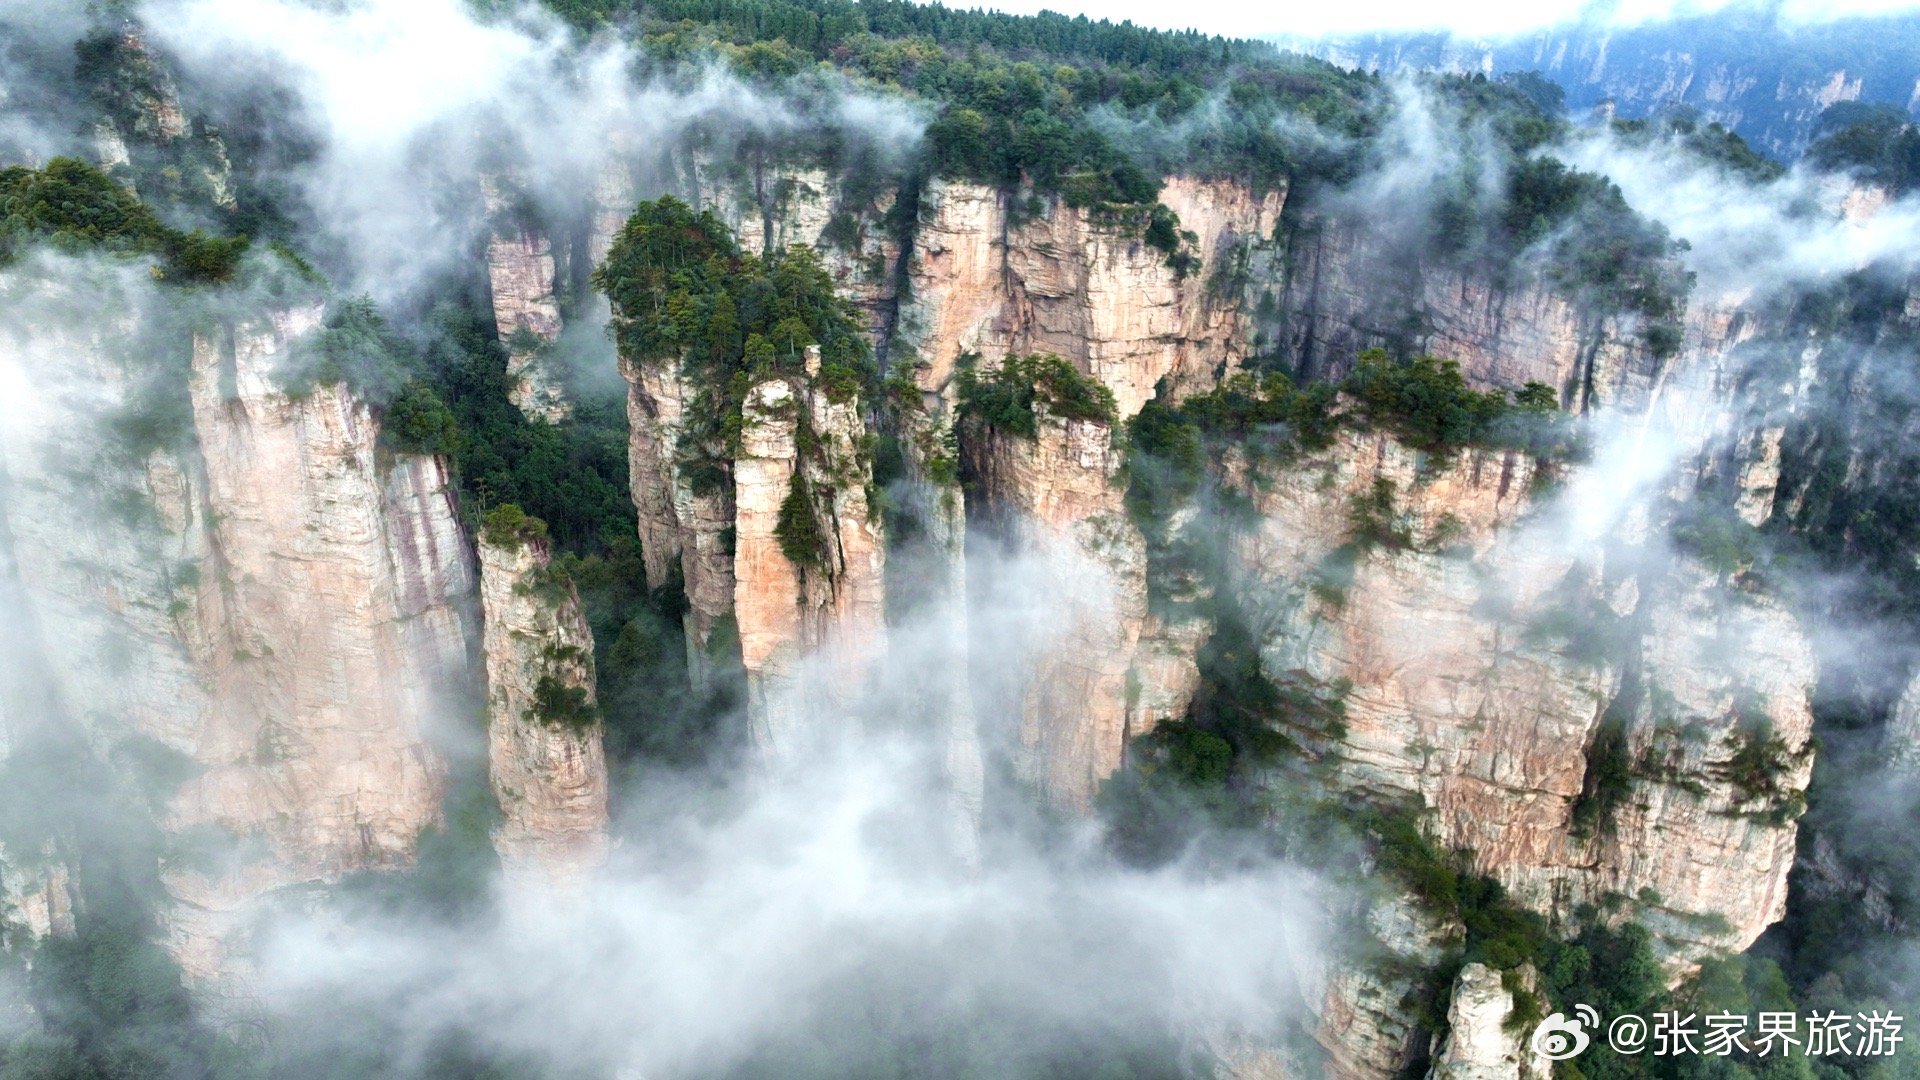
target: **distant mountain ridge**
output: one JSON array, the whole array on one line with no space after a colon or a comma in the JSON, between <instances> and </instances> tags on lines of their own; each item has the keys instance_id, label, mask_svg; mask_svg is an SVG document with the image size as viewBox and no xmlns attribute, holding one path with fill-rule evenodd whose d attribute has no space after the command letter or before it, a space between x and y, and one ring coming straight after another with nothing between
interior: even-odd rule
<instances>
[{"instance_id":1,"label":"distant mountain ridge","mask_svg":"<svg viewBox=\"0 0 1920 1080\"><path fill-rule=\"evenodd\" d=\"M1568 107L1576 113L1611 102L1619 116L1638 117L1684 105L1736 131L1764 153L1786 160L1799 155L1823 109L1839 101L1889 102L1913 112L1920 104L1920 18L1911 15L1848 19L1820 25L1796 25L1781 21L1776 3L1623 28L1588 22L1505 38L1468 38L1444 32L1380 34L1281 40L1279 44L1344 66L1384 72L1425 69L1493 74L1538 70L1566 88Z\"/></svg>"}]
</instances>

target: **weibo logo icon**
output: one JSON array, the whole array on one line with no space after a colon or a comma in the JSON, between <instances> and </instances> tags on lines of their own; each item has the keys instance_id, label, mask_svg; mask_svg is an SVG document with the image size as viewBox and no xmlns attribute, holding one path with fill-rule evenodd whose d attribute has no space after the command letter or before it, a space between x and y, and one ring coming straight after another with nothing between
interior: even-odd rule
<instances>
[{"instance_id":1,"label":"weibo logo icon","mask_svg":"<svg viewBox=\"0 0 1920 1080\"><path fill-rule=\"evenodd\" d=\"M1578 1056L1588 1048L1590 1039L1585 1027L1598 1027L1599 1015L1590 1005L1575 1005L1575 1019L1569 1020L1564 1013L1555 1012L1540 1022L1534 1030L1529 1041L1529 1046L1536 1055L1551 1061L1562 1061Z\"/></svg>"}]
</instances>

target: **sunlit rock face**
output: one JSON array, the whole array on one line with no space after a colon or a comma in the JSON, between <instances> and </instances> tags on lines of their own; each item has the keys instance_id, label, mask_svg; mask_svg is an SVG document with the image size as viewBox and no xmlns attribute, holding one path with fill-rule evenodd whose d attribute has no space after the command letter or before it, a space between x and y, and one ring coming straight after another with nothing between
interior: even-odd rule
<instances>
[{"instance_id":1,"label":"sunlit rock face","mask_svg":"<svg viewBox=\"0 0 1920 1080\"><path fill-rule=\"evenodd\" d=\"M775 760L823 734L797 728L802 715L832 715L854 698L866 667L883 644L885 605L885 547L877 509L869 504L872 475L859 402L854 396L838 402L807 378L769 380L750 390L745 406L741 453L734 466L736 519L735 600L743 663L748 679L752 737L763 756ZM783 517L790 522L802 516L813 523L810 538L783 540L780 534ZM815 653L821 657L803 677L801 660ZM817 353L809 358L809 375L818 374Z\"/></svg>"},{"instance_id":2,"label":"sunlit rock face","mask_svg":"<svg viewBox=\"0 0 1920 1080\"><path fill-rule=\"evenodd\" d=\"M262 885L336 876L349 870L408 863L419 831L437 819L445 772L431 734L466 663L473 570L442 463L404 459L383 471L375 446L379 430L368 407L343 387L320 386L297 398L280 391L274 375L292 342L319 323L318 307L292 310L195 342L191 391L195 432L205 473L195 526L204 530L207 553L181 623L185 644L212 702L203 723L160 735L189 752L203 768L174 798L173 816L180 825L207 823L263 839L274 857L223 880L182 878L182 900L211 911Z\"/></svg>"},{"instance_id":3,"label":"sunlit rock face","mask_svg":"<svg viewBox=\"0 0 1920 1080\"><path fill-rule=\"evenodd\" d=\"M1515 996L1503 983L1502 974L1478 962L1464 965L1453 986L1448 1013L1448 1035L1436 1051L1428 1080L1544 1080L1552 1075L1551 1063L1532 1052L1527 1041L1530 1031L1507 1029L1516 1006ZM1536 981L1530 970L1524 970L1518 975L1528 985Z\"/></svg>"},{"instance_id":4,"label":"sunlit rock face","mask_svg":"<svg viewBox=\"0 0 1920 1080\"><path fill-rule=\"evenodd\" d=\"M1209 385L1219 372L1245 358L1251 346L1250 329L1241 315L1240 278L1265 266L1285 196L1283 189L1256 194L1237 184L1175 177L1162 190L1160 200L1179 215L1183 252L1195 261L1189 270L1176 269L1163 251L1144 242L1138 225L1106 220L1056 201L1013 196L974 184L933 182L922 196L922 216L907 274L908 298L902 305L896 333L918 353L921 387L934 393L946 386L961 355L977 354L990 363L1008 354L1057 353L1113 390L1123 420L1138 411L1164 377L1179 391Z\"/></svg>"},{"instance_id":5,"label":"sunlit rock face","mask_svg":"<svg viewBox=\"0 0 1920 1080\"><path fill-rule=\"evenodd\" d=\"M819 361L812 357L807 377L770 380L752 389L743 408L741 448L723 475L707 481L688 473L678 447L690 390L672 362L622 362L629 383L630 471L649 583L657 588L678 578L684 585L690 608L686 622L689 656L697 675L709 665L717 627L732 626L748 679L755 742L768 751L799 735L790 725L801 698L787 691L799 675L802 658L824 650L834 655L808 687L845 702L857 689L865 663L880 646L885 606L885 547L877 507L871 504L872 469L866 415L857 396L835 401L815 380ZM817 526L818 536L783 543L780 523L797 482L809 509L801 516Z\"/></svg>"},{"instance_id":6,"label":"sunlit rock face","mask_svg":"<svg viewBox=\"0 0 1920 1080\"><path fill-rule=\"evenodd\" d=\"M483 648L487 686L488 774L502 817L492 839L509 875L536 881L571 883L604 862L606 856L609 784L601 724L595 706L593 640L572 582L556 574L542 540L496 539L483 534L478 545L484 630Z\"/></svg>"},{"instance_id":7,"label":"sunlit rock face","mask_svg":"<svg viewBox=\"0 0 1920 1080\"><path fill-rule=\"evenodd\" d=\"M176 950L190 974L209 977L223 969L233 914L250 899L279 886L411 862L417 833L437 819L445 772L432 733L466 673L474 576L443 462L377 451L378 423L371 409L343 386L317 386L290 396L280 382L292 345L317 325L323 310L314 304L241 317L194 337L180 405L180 442L130 453L110 439L78 453L50 436L133 407L134 364L153 361L111 338L25 325L26 357L61 361L42 375L49 390L7 427L9 545L58 707L81 721L115 766L139 771L162 758L181 762L155 789L165 830L211 849L171 870L165 880L176 901L167 915Z\"/></svg>"},{"instance_id":8,"label":"sunlit rock face","mask_svg":"<svg viewBox=\"0 0 1920 1080\"><path fill-rule=\"evenodd\" d=\"M1263 520L1244 555L1271 622L1263 657L1270 674L1347 680L1346 733L1332 747L1343 782L1365 792L1419 797L1444 845L1473 851L1477 868L1505 883L1522 902L1554 915L1614 893L1644 899L1640 915L1679 957L1747 945L1782 914L1796 831L1792 820L1810 772L1812 653L1796 622L1774 602L1729 585L1691 560L1561 534L1531 496L1533 463L1514 454L1466 451L1436 469L1385 436L1352 436L1274 477L1254 495ZM1362 554L1347 580L1329 586L1326 561L1351 538L1352 507L1382 479L1393 485L1393 518L1411 542ZM1604 823L1578 827L1574 813L1589 791L1595 740L1609 713L1624 729L1632 776ZM1780 742L1765 789L1734 780L1734 760L1759 722Z\"/></svg>"}]
</instances>

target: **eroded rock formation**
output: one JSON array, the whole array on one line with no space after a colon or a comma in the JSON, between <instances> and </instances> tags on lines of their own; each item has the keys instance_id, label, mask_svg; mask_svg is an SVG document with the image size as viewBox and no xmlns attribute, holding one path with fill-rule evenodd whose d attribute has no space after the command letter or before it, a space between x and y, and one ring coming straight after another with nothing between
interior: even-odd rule
<instances>
[{"instance_id":1,"label":"eroded rock formation","mask_svg":"<svg viewBox=\"0 0 1920 1080\"><path fill-rule=\"evenodd\" d=\"M1448 1014L1448 1035L1436 1053L1429 1080L1544 1080L1552 1075L1552 1063L1534 1054L1527 1044L1528 1030L1508 1030L1516 1005L1515 995L1503 984L1503 974L1477 962L1464 965L1454 983ZM1523 970L1517 977L1528 983L1533 982L1532 972Z\"/></svg>"},{"instance_id":2,"label":"eroded rock formation","mask_svg":"<svg viewBox=\"0 0 1920 1080\"><path fill-rule=\"evenodd\" d=\"M1249 354L1252 330L1241 314L1241 282L1268 262L1285 192L1254 194L1238 184L1177 177L1169 181L1160 196L1192 239L1182 238L1179 252L1193 261L1184 270L1165 252L1142 239L1139 222L1112 220L1052 200L1037 215L1023 207L1027 198L971 184L933 182L922 196L922 217L909 270L910 302L902 307L898 331L925 366L918 379L929 392L945 388L961 355L975 353L989 364L1007 354L1057 353L1112 389L1122 419L1135 414L1164 377L1179 391L1204 386Z\"/></svg>"},{"instance_id":3,"label":"eroded rock formation","mask_svg":"<svg viewBox=\"0 0 1920 1080\"><path fill-rule=\"evenodd\" d=\"M604 862L607 853L608 775L594 684L593 641L572 582L554 568L542 537L494 536L483 529L479 542L487 691L489 776L502 816L493 840L509 875L535 873L559 882L576 879Z\"/></svg>"},{"instance_id":4,"label":"eroded rock formation","mask_svg":"<svg viewBox=\"0 0 1920 1080\"><path fill-rule=\"evenodd\" d=\"M482 182L485 209L494 226L487 247L487 268L497 332L508 353L508 375L513 381L508 396L527 416L553 422L563 421L572 412L559 371L549 351L562 329L560 306L556 294L556 265L551 238L527 219L531 212L515 203L513 190L505 181L488 178Z\"/></svg>"},{"instance_id":5,"label":"eroded rock formation","mask_svg":"<svg viewBox=\"0 0 1920 1080\"><path fill-rule=\"evenodd\" d=\"M716 628L732 624L734 592L734 507L732 486L724 474L714 477L687 469L680 444L685 411L694 393L673 361L636 361L622 357L621 370L628 383L629 455L631 489L649 586L660 589L677 580L684 589L690 608L684 621L690 670L697 684L704 684L712 663L710 653Z\"/></svg>"},{"instance_id":6,"label":"eroded rock formation","mask_svg":"<svg viewBox=\"0 0 1920 1080\"><path fill-rule=\"evenodd\" d=\"M445 773L432 731L466 673L473 575L443 463L430 458L381 459L374 412L343 386L321 386L290 396L279 383L291 349L322 317L318 305L279 310L198 335L193 344L184 447L78 456L58 436L76 424L98 424L100 411L135 407L137 353L120 350L110 330L75 337L57 318L59 297L42 297L47 306L22 315L22 362L39 362L43 392L23 404L5 430L10 554L25 587L20 617L47 658L48 700L84 723L117 766L176 759L188 765L159 788L165 829L182 837L228 836L202 859L178 861L165 880L176 902L167 914L176 949L190 974L210 977L226 964L224 938L238 909L261 893L295 882L332 879L351 870L409 864L418 832L437 819Z\"/></svg>"},{"instance_id":7,"label":"eroded rock formation","mask_svg":"<svg viewBox=\"0 0 1920 1080\"><path fill-rule=\"evenodd\" d=\"M844 705L883 642L885 594L885 547L876 507L868 502L872 475L859 401L850 394L840 401L817 384L818 350L808 357L808 378L767 380L750 390L745 403L741 452L734 465L736 535L734 612L738 623L755 743L769 758L791 753L792 745L818 735L795 727L803 711L818 713L837 696ZM821 669L803 673L801 660L811 654ZM807 709L807 698L828 698Z\"/></svg>"},{"instance_id":8,"label":"eroded rock formation","mask_svg":"<svg viewBox=\"0 0 1920 1080\"><path fill-rule=\"evenodd\" d=\"M1423 352L1458 361L1469 380L1479 385L1517 388L1531 380L1555 388L1564 404L1583 410L1615 402L1644 403L1661 367L1637 337L1637 324L1618 315L1583 311L1555 292L1534 284L1502 289L1472 273L1426 264L1378 229L1332 216L1312 216L1290 236L1288 274L1254 287L1273 290L1274 336L1280 353L1298 369L1334 379L1346 374L1360 351L1377 346Z\"/></svg>"},{"instance_id":9,"label":"eroded rock formation","mask_svg":"<svg viewBox=\"0 0 1920 1080\"><path fill-rule=\"evenodd\" d=\"M197 514L186 520L204 531L207 554L179 622L197 675L212 699L204 719L148 730L189 753L203 768L172 801L177 825L216 824L239 836L261 835L274 858L222 881L184 874L176 886L186 907L214 910L267 884L330 878L353 869L406 864L419 831L437 819L445 772L431 735L466 660L468 626L457 606L473 589L473 576L444 469L435 462L409 462L383 473L376 454L377 425L369 408L342 386L321 386L297 399L280 390L275 371L293 341L319 323L318 307L287 312L216 338L196 338L191 392L196 436L205 473Z\"/></svg>"},{"instance_id":10,"label":"eroded rock formation","mask_svg":"<svg viewBox=\"0 0 1920 1080\"><path fill-rule=\"evenodd\" d=\"M971 487L977 492L979 518L992 522L1003 541L1041 563L1032 572L1035 594L1020 601L1044 606L1050 625L1020 705L1021 770L1025 779L1057 803L1086 811L1098 786L1122 761L1135 694L1130 692L1130 674L1147 615L1146 545L1126 512L1121 477L1125 457L1108 425L1095 421L1051 417L1039 405L1034 438L987 430L963 441Z\"/></svg>"},{"instance_id":11,"label":"eroded rock formation","mask_svg":"<svg viewBox=\"0 0 1920 1080\"><path fill-rule=\"evenodd\" d=\"M1344 782L1371 793L1412 795L1430 809L1438 838L1449 848L1472 850L1478 869L1503 881L1524 902L1549 913L1614 894L1644 899L1641 917L1678 952L1744 947L1782 914L1795 832L1792 821L1810 770L1812 651L1792 618L1771 601L1738 590L1690 560L1639 559L1631 546L1613 548L1545 509L1529 520L1534 464L1517 454L1467 451L1438 469L1383 435L1352 436L1273 477L1254 495L1263 520L1245 555L1270 623L1262 659L1271 676L1347 680L1346 731L1335 748ZM1353 541L1357 507L1384 490L1398 536L1340 569L1341 549ZM1634 774L1625 791L1592 791L1595 744L1609 724L1621 725ZM1763 728L1773 740L1766 777L1735 776L1734 762ZM1606 823L1585 821L1599 802L1609 806Z\"/></svg>"}]
</instances>

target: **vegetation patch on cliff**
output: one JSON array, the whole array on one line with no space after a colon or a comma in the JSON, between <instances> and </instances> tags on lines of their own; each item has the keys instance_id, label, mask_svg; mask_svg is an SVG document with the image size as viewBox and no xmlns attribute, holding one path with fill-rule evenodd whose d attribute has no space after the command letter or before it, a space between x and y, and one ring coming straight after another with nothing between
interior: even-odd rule
<instances>
[{"instance_id":1,"label":"vegetation patch on cliff","mask_svg":"<svg viewBox=\"0 0 1920 1080\"><path fill-rule=\"evenodd\" d=\"M245 236L213 237L198 229L188 233L165 225L145 204L98 168L73 158L57 157L38 170L17 166L0 169L0 267L17 260L36 240L73 254L91 250L160 259L156 276L165 281L184 283L222 282L233 276L250 243Z\"/></svg>"},{"instance_id":2,"label":"vegetation patch on cliff","mask_svg":"<svg viewBox=\"0 0 1920 1080\"><path fill-rule=\"evenodd\" d=\"M970 355L961 359L956 379L961 416L1001 432L1031 439L1038 435L1038 417L1043 414L1054 419L1098 423L1113 429L1117 421L1114 395L1102 382L1079 372L1072 364L1052 353L1008 357L984 375L980 374L978 357Z\"/></svg>"},{"instance_id":3,"label":"vegetation patch on cliff","mask_svg":"<svg viewBox=\"0 0 1920 1080\"><path fill-rule=\"evenodd\" d=\"M1888 103L1845 101L1828 106L1817 121L1806 157L1824 168L1851 173L1864 182L1883 186L1896 198L1920 187L1920 131L1906 110Z\"/></svg>"},{"instance_id":4,"label":"vegetation patch on cliff","mask_svg":"<svg viewBox=\"0 0 1920 1080\"><path fill-rule=\"evenodd\" d=\"M549 672L540 675L536 681L533 700L529 707L528 720L565 728L578 732L590 731L600 720L599 710L593 705L587 686L574 684L566 675Z\"/></svg>"},{"instance_id":5,"label":"vegetation patch on cliff","mask_svg":"<svg viewBox=\"0 0 1920 1080\"><path fill-rule=\"evenodd\" d=\"M803 471L795 474L790 482L789 489L780 506L775 531L777 541L788 560L804 570L825 565L829 551L829 539L813 497L810 485Z\"/></svg>"},{"instance_id":6,"label":"vegetation patch on cliff","mask_svg":"<svg viewBox=\"0 0 1920 1080\"><path fill-rule=\"evenodd\" d=\"M1404 444L1418 450L1445 455L1469 446L1521 449L1539 456L1563 456L1572 451L1570 422L1559 410L1557 393L1542 383L1530 383L1511 394L1499 390L1477 391L1468 386L1457 362L1423 355L1397 362L1382 348L1362 352L1355 370L1340 385L1344 399L1352 403L1352 418L1389 431Z\"/></svg>"},{"instance_id":7,"label":"vegetation patch on cliff","mask_svg":"<svg viewBox=\"0 0 1920 1080\"><path fill-rule=\"evenodd\" d=\"M739 448L744 400L751 386L776 375L817 386L832 401L850 400L856 388L877 389L878 375L862 325L848 304L835 294L833 281L812 249L789 246L758 257L740 249L726 226L709 211L698 212L671 196L637 205L591 281L614 305L613 332L622 357L636 364L668 364L690 393L678 447L684 473L697 491L723 486ZM808 372L809 351L819 349L819 371Z\"/></svg>"},{"instance_id":8,"label":"vegetation patch on cliff","mask_svg":"<svg viewBox=\"0 0 1920 1080\"><path fill-rule=\"evenodd\" d=\"M482 525L482 535L486 542L497 547L515 549L530 545L545 545L548 540L548 528L543 520L529 515L516 504L506 503L496 507L487 514Z\"/></svg>"}]
</instances>

